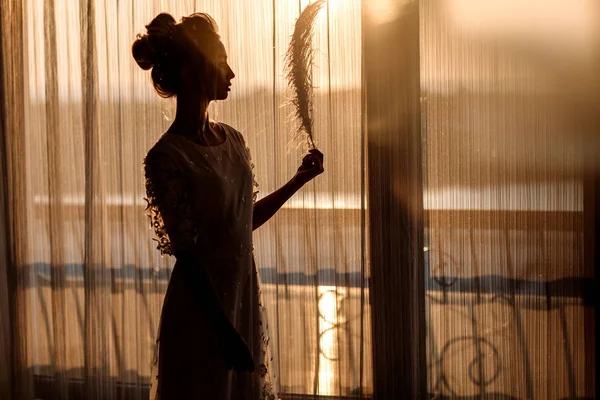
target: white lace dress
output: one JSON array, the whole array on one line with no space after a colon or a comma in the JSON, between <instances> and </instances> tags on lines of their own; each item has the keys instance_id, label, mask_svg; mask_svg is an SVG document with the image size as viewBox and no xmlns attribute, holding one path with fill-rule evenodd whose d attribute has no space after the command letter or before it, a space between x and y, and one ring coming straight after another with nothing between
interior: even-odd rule
<instances>
[{"instance_id":1,"label":"white lace dress","mask_svg":"<svg viewBox=\"0 0 600 400\"><path fill-rule=\"evenodd\" d=\"M216 127L225 133L226 140L218 146L202 146L186 136L170 133L164 134L148 153L145 160L146 186L149 216L157 236L158 248L163 254L173 255L182 250L192 249L206 269L211 280L222 310L250 349L256 367L253 373L231 371L226 368L222 350L219 346L219 334L211 322L206 304L202 304L184 272L179 259L175 264L164 301L154 363L150 398L154 400L189 399L275 399L276 389L270 366L272 359L270 350L266 312L261 302L260 283L253 256L252 235L252 213L256 194L250 154L242 135L228 125L218 123Z\"/></svg>"}]
</instances>

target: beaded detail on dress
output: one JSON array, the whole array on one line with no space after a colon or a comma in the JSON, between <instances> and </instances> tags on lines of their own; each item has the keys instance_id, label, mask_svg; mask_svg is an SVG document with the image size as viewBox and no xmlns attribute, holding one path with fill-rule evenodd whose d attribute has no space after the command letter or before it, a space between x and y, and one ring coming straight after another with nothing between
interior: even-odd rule
<instances>
[{"instance_id":1,"label":"beaded detail on dress","mask_svg":"<svg viewBox=\"0 0 600 400\"><path fill-rule=\"evenodd\" d=\"M259 193L259 185L257 181L256 182L255 165L252 161L252 158L251 153L249 147L246 146L246 150L249 163L252 171L253 187L253 202L255 203L257 199L257 197Z\"/></svg>"}]
</instances>

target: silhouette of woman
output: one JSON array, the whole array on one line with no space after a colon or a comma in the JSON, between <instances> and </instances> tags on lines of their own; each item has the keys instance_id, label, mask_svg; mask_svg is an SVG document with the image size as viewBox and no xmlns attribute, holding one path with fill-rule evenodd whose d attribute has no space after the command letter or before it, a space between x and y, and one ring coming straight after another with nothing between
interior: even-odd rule
<instances>
[{"instance_id":1,"label":"silhouette of woman","mask_svg":"<svg viewBox=\"0 0 600 400\"><path fill-rule=\"evenodd\" d=\"M149 151L145 159L146 188L149 213L161 254L175 255L176 261L169 283L163 306L153 369L151 399L276 399L275 381L270 369L271 358L266 313L262 305L259 279L253 256L252 231L269 220L291 196L305 184L323 172L323 155L317 150L309 151L295 175L286 185L257 202L250 153L241 133L226 124L209 121L207 107L211 101L226 99L235 75L228 64L226 51L220 39L215 21L205 13L193 14L177 23L171 15L162 13L146 25L147 33L138 36L132 47L133 57L142 69L150 70L154 86L160 96L177 98L176 116L171 126Z\"/></svg>"}]
</instances>

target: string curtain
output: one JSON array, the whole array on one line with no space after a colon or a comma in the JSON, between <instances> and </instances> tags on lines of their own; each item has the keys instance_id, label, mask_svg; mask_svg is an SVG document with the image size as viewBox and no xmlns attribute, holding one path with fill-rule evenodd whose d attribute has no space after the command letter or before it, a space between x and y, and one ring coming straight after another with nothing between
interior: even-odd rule
<instances>
[{"instance_id":1,"label":"string curtain","mask_svg":"<svg viewBox=\"0 0 600 400\"><path fill-rule=\"evenodd\" d=\"M235 76L229 100L212 104L210 116L233 126L244 134L253 156L261 197L273 191L292 178L306 150L292 139L295 130L283 68L283 59L295 21L306 2L191 1L29 0L18 2L2 1L3 29L3 57L10 62L4 69L5 92L13 107L7 107L6 153L10 210L15 282L13 336L14 389L19 398L146 398L161 306L174 259L160 258L145 211L143 165L145 153L168 127L174 116L175 100L161 100L153 91L148 73L138 68L131 55L131 42L159 12L169 12L178 19L197 11L207 12L217 21ZM369 315L363 205L360 62L361 58L360 1L330 2L316 22L314 138L327 157L327 174L303 188L271 222L255 232L255 251L275 354L279 387L282 393L332 395L371 392Z\"/></svg>"}]
</instances>

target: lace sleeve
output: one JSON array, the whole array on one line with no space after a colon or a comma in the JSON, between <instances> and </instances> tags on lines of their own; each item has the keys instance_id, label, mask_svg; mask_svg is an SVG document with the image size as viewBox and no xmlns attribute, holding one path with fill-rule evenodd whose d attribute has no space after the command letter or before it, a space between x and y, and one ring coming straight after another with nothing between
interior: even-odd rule
<instances>
[{"instance_id":1,"label":"lace sleeve","mask_svg":"<svg viewBox=\"0 0 600 400\"><path fill-rule=\"evenodd\" d=\"M255 164L253 163L251 154L250 150L248 146L246 146L246 150L248 158L252 172L253 186L253 201L256 202L259 192L259 185L256 179L255 168Z\"/></svg>"},{"instance_id":2,"label":"lace sleeve","mask_svg":"<svg viewBox=\"0 0 600 400\"><path fill-rule=\"evenodd\" d=\"M240 139L244 149L252 172L253 186L253 201L256 202L259 192L259 185L256 179L255 169L255 165L253 162L251 153L250 149L247 144L244 137L240 132L236 131L236 132Z\"/></svg>"},{"instance_id":3,"label":"lace sleeve","mask_svg":"<svg viewBox=\"0 0 600 400\"><path fill-rule=\"evenodd\" d=\"M197 230L191 216L191 207L187 183L183 171L165 154L150 151L144 162L145 170L147 203L146 212L156 235L157 247L161 254L174 255L175 251L192 248L197 240Z\"/></svg>"}]
</instances>

